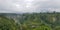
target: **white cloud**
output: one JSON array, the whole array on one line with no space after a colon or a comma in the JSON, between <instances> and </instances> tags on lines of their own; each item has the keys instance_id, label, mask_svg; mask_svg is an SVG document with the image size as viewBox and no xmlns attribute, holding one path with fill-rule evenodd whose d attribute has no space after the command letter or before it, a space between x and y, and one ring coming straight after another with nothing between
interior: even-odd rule
<instances>
[{"instance_id":1,"label":"white cloud","mask_svg":"<svg viewBox=\"0 0 60 30\"><path fill-rule=\"evenodd\" d=\"M51 1L49 0L38 0L41 1Z\"/></svg>"},{"instance_id":2,"label":"white cloud","mask_svg":"<svg viewBox=\"0 0 60 30\"><path fill-rule=\"evenodd\" d=\"M42 8L44 12L45 11L47 10L48 11L60 11L60 0L0 0L0 11L3 12L7 12L11 11L18 12L40 12ZM52 9L49 9L50 8ZM45 9L46 10L44 10L44 9ZM53 9L54 9L55 10L53 10ZM56 9L57 9L58 10L56 10ZM2 10L4 11L1 11Z\"/></svg>"}]
</instances>

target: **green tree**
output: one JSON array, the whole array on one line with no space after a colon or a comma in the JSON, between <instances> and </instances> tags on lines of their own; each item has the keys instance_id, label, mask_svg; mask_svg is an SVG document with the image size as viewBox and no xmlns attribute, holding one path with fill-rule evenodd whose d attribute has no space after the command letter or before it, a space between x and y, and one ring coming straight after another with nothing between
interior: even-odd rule
<instances>
[{"instance_id":1,"label":"green tree","mask_svg":"<svg viewBox=\"0 0 60 30\"><path fill-rule=\"evenodd\" d=\"M5 17L1 16L0 17L0 30L18 30L14 20L13 19L9 19Z\"/></svg>"}]
</instances>

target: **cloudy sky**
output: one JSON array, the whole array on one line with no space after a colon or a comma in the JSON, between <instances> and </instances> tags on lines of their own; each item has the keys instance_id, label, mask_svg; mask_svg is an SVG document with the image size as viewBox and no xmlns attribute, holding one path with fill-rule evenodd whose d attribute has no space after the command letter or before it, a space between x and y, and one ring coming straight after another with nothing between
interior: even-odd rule
<instances>
[{"instance_id":1,"label":"cloudy sky","mask_svg":"<svg viewBox=\"0 0 60 30\"><path fill-rule=\"evenodd\" d=\"M0 0L0 13L17 13L24 12L22 13L31 12L35 12L48 11L55 11L60 12L60 0Z\"/></svg>"}]
</instances>

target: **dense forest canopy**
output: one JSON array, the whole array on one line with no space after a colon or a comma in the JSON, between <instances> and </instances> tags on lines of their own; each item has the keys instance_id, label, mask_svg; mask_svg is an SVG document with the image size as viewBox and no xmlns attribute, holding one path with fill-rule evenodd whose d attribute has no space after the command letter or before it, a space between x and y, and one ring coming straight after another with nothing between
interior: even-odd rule
<instances>
[{"instance_id":1,"label":"dense forest canopy","mask_svg":"<svg viewBox=\"0 0 60 30\"><path fill-rule=\"evenodd\" d=\"M11 14L7 13L0 13L0 30L60 30L60 13L54 12L52 13L29 13L21 14L9 13Z\"/></svg>"},{"instance_id":2,"label":"dense forest canopy","mask_svg":"<svg viewBox=\"0 0 60 30\"><path fill-rule=\"evenodd\" d=\"M17 30L17 27L14 20L13 19L9 19L3 16L0 16L0 30Z\"/></svg>"}]
</instances>

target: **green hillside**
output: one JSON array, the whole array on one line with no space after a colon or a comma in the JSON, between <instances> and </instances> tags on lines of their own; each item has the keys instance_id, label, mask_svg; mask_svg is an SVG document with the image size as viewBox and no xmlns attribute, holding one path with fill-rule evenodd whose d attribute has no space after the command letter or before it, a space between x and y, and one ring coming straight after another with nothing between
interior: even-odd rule
<instances>
[{"instance_id":1,"label":"green hillside","mask_svg":"<svg viewBox=\"0 0 60 30\"><path fill-rule=\"evenodd\" d=\"M14 20L13 19L9 19L3 16L0 16L0 30L18 30L18 29L16 25Z\"/></svg>"},{"instance_id":2,"label":"green hillside","mask_svg":"<svg viewBox=\"0 0 60 30\"><path fill-rule=\"evenodd\" d=\"M19 14L13 14L15 13L11 14L12 13L9 14L5 13L4 15L4 13L0 14L0 30L60 30L60 13L54 13L56 12L52 13L31 13Z\"/></svg>"}]
</instances>

